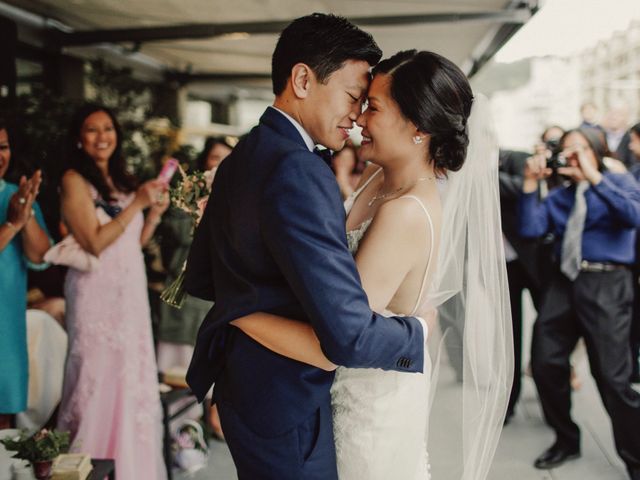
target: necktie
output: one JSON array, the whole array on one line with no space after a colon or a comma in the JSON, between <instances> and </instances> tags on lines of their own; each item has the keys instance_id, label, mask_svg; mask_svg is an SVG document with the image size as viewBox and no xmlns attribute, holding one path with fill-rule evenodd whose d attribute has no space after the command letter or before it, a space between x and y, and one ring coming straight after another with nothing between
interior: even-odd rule
<instances>
[{"instance_id":1,"label":"necktie","mask_svg":"<svg viewBox=\"0 0 640 480\"><path fill-rule=\"evenodd\" d=\"M561 271L572 281L576 279L580 271L580 266L582 259L582 238L587 211L585 192L589 186L589 182L582 181L576 185L575 202L567 223L563 239L561 253Z\"/></svg>"},{"instance_id":2,"label":"necktie","mask_svg":"<svg viewBox=\"0 0 640 480\"><path fill-rule=\"evenodd\" d=\"M313 151L313 153L317 154L319 156L331 167L331 163L333 155L331 150L329 149L320 149L316 146Z\"/></svg>"}]
</instances>

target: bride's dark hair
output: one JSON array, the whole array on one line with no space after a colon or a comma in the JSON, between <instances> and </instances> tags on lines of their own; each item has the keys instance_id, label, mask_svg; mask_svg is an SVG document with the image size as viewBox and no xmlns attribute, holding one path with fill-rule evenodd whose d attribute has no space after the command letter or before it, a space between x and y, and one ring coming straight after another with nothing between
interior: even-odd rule
<instances>
[{"instance_id":1,"label":"bride's dark hair","mask_svg":"<svg viewBox=\"0 0 640 480\"><path fill-rule=\"evenodd\" d=\"M435 53L426 51L406 50L380 62L373 70L373 74L387 74L391 76L391 95L399 107L403 115L414 123L418 129L430 136L429 153L437 172L458 171L464 163L468 144L467 120L470 114L474 94L465 75L453 62Z\"/></svg>"}]
</instances>

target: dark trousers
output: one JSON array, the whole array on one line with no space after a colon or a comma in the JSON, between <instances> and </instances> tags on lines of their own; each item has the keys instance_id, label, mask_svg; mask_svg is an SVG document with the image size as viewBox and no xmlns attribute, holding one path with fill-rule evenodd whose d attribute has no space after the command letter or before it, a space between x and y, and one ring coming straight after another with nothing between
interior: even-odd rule
<instances>
[{"instance_id":1,"label":"dark trousers","mask_svg":"<svg viewBox=\"0 0 640 480\"><path fill-rule=\"evenodd\" d=\"M239 480L337 480L337 472L333 432L331 406L328 400L299 425L291 430L276 437L266 438L258 434L246 423L229 403L224 400L217 400L222 428L236 468Z\"/></svg>"},{"instance_id":2,"label":"dark trousers","mask_svg":"<svg viewBox=\"0 0 640 480\"><path fill-rule=\"evenodd\" d=\"M568 448L577 448L580 444L580 430L571 418L570 355L581 336L585 341L592 375L595 380L605 408L611 419L617 452L629 467L635 469L640 468L640 395L630 387L631 360L628 347L632 313L633 290L630 271L622 269L600 273L582 272L573 283L559 272L555 274L545 294L539 315L534 328L532 348L532 369L546 421L555 431L558 443Z\"/></svg>"},{"instance_id":3,"label":"dark trousers","mask_svg":"<svg viewBox=\"0 0 640 480\"><path fill-rule=\"evenodd\" d=\"M536 311L540 306L540 293L534 282L522 266L518 259L507 263L507 272L509 287L513 333L514 359L514 377L507 412L507 416L512 415L521 392L522 364L522 327L523 321L522 308L523 304L522 299L523 293L525 289L530 291Z\"/></svg>"},{"instance_id":4,"label":"dark trousers","mask_svg":"<svg viewBox=\"0 0 640 480\"><path fill-rule=\"evenodd\" d=\"M640 375L640 366L639 362L640 348L640 265L635 265L633 272L634 300L633 315L630 338L630 344L632 363L632 369L633 377L637 380Z\"/></svg>"}]
</instances>

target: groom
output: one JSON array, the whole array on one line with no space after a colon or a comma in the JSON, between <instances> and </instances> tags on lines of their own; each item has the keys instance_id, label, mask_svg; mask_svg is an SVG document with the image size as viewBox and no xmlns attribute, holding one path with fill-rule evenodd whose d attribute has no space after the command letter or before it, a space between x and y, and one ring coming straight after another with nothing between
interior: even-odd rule
<instances>
[{"instance_id":1,"label":"groom","mask_svg":"<svg viewBox=\"0 0 640 480\"><path fill-rule=\"evenodd\" d=\"M422 372L425 327L420 319L399 317L385 318L371 311L346 241L345 216L339 189L329 166L313 152L315 143L340 151L359 113L368 88L370 67L379 61L381 53L371 36L339 16L315 14L297 19L283 30L272 57L272 78L275 103L265 111L258 124L219 167L206 211L196 232L188 260L185 285L189 294L216 302L201 326L187 380L201 401L213 383L222 425L240 480L337 480L330 401L332 373L274 354L228 323L232 320L259 310L312 323L326 357L336 364L351 367L370 367L407 372Z\"/></svg>"}]
</instances>

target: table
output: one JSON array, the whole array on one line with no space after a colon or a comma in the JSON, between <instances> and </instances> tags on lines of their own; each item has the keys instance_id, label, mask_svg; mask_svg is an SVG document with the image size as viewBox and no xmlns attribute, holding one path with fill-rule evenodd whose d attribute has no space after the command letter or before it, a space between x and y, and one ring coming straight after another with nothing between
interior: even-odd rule
<instances>
[{"instance_id":1,"label":"table","mask_svg":"<svg viewBox=\"0 0 640 480\"><path fill-rule=\"evenodd\" d=\"M93 469L89 476L88 476L87 480L102 480L106 477L110 480L116 480L115 467L115 461L112 459L92 459L91 464L92 462Z\"/></svg>"}]
</instances>

